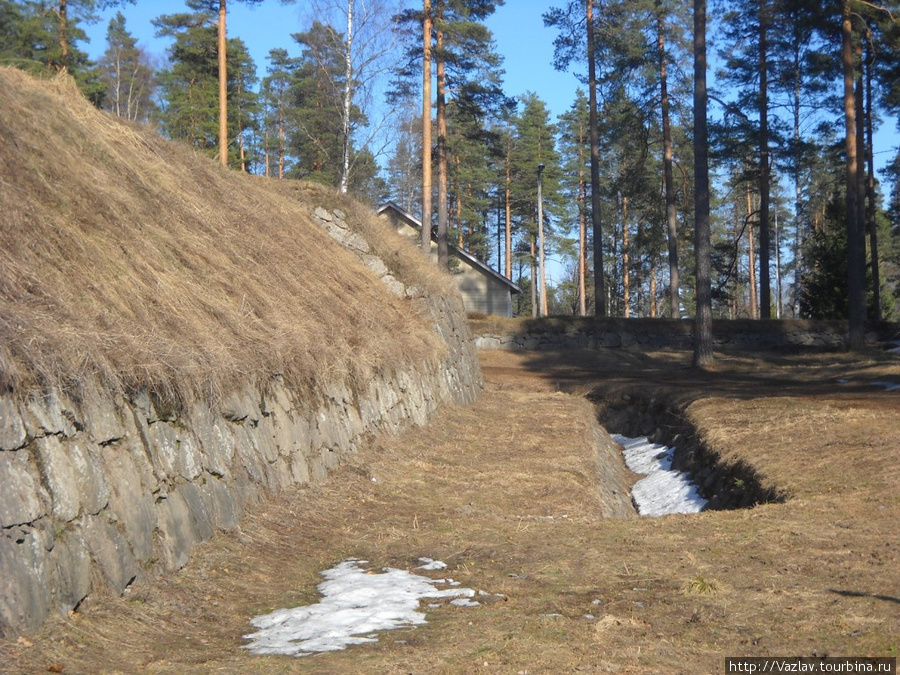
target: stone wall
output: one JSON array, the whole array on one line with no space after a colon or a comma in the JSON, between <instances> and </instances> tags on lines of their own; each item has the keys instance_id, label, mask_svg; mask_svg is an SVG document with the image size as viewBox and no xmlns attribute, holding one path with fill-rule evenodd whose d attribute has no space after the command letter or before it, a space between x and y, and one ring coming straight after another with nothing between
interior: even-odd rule
<instances>
[{"instance_id":1,"label":"stone wall","mask_svg":"<svg viewBox=\"0 0 900 675\"><path fill-rule=\"evenodd\" d=\"M363 387L324 383L303 394L289 389L277 375L266 382L250 382L214 405L196 399L173 411L145 391L128 398L98 387L77 401L58 391L39 396L0 394L0 636L39 626L51 613L72 610L91 593L109 591L121 594L132 584L159 572L173 572L186 564L192 548L218 531L235 528L246 506L287 487L320 479L347 454L355 451L371 434L394 433L411 424L424 424L443 402L472 402L482 390L481 373L459 297L429 297L420 288L407 288L368 250L364 261L389 288L431 318L448 349L435 363L399 364L393 374L379 374ZM360 251L369 248L363 239L352 237Z\"/></svg>"},{"instance_id":2,"label":"stone wall","mask_svg":"<svg viewBox=\"0 0 900 675\"><path fill-rule=\"evenodd\" d=\"M692 349L693 322L663 319L573 318L530 319L501 322L489 320L473 320L471 324L475 337L476 347L483 349L537 350L583 348L618 348L648 350L669 349ZM847 322L793 320L771 321L736 320L732 321L714 321L713 332L715 348L749 350L761 349L806 348L829 350L845 349L847 342Z\"/></svg>"}]
</instances>

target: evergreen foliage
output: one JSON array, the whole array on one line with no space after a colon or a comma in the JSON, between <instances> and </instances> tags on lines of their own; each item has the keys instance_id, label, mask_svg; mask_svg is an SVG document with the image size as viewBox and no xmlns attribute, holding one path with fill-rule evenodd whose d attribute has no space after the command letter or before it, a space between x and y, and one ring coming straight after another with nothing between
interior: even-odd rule
<instances>
[{"instance_id":1,"label":"evergreen foliage","mask_svg":"<svg viewBox=\"0 0 900 675\"><path fill-rule=\"evenodd\" d=\"M271 50L261 82L236 25L227 44L229 165L277 178L302 178L349 190L374 204L388 197L415 214L422 199L422 134L433 127L434 201L443 236L526 286L519 310L529 313L536 242L537 166L541 163L546 253L557 271L546 294L552 312L652 316L695 315L694 117L691 102L691 4L671 0L560 0L542 16L554 33L554 65L587 80L587 6L592 8L599 124L594 128L599 175L591 188L591 128L588 95L577 91L564 114L552 121L540 90L511 98L503 86L503 63L486 22L501 0L439 0L401 12L390 29L382 3L365 3L382 14L363 17L358 0L323 0L302 30ZM842 257L849 255L845 230L853 214L865 230L870 318L900 319L900 169L869 178L868 128L895 123L900 110L900 5L897 0L755 0L752 4L715 0L709 31L719 55L718 91L710 91L710 280L714 316L847 316ZM125 10L108 22L104 54L93 64L84 51L85 27L96 21L98 10L130 4L125 0L0 0L0 62L46 75L66 70L95 105L132 120L156 123L163 134L215 155L218 138L218 0L186 0L186 10L156 19L157 32L173 41L158 71L128 30ZM422 120L423 8L431 6L436 119ZM395 83L385 111L369 99L392 50L390 35L395 35L407 58L393 68ZM850 152L842 91L855 97L857 175L852 179L843 168ZM850 18L850 58L841 62L841 22L843 9ZM851 197L863 207L850 211L838 202ZM842 64L853 79L848 89L842 88ZM897 149L874 147L875 157ZM360 21L349 31L349 11ZM773 298L764 301L767 276Z\"/></svg>"},{"instance_id":2,"label":"evergreen foliage","mask_svg":"<svg viewBox=\"0 0 900 675\"><path fill-rule=\"evenodd\" d=\"M159 74L159 88L162 101L158 117L162 132L170 138L183 141L215 157L218 151L218 83L216 15L203 0L188 0L189 12L162 16L154 21L158 35L174 37L174 42L169 52L169 66ZM255 66L243 42L238 38L228 39L227 57L228 69L228 114L229 136L232 141L229 146L229 165L245 168L249 162L245 155L246 151L245 136L256 128L257 99Z\"/></svg>"}]
</instances>

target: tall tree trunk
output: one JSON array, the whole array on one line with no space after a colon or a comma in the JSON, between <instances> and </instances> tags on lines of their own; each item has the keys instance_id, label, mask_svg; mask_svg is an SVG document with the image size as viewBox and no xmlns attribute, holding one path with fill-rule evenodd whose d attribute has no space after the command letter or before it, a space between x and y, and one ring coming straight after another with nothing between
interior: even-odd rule
<instances>
[{"instance_id":1,"label":"tall tree trunk","mask_svg":"<svg viewBox=\"0 0 900 675\"><path fill-rule=\"evenodd\" d=\"M774 223L774 228L775 244L774 248L776 257L775 268L776 295L775 304L776 318L780 320L783 316L783 312L782 273L782 262L780 244L781 246L778 218L778 207L777 200L775 204Z\"/></svg>"},{"instance_id":2,"label":"tall tree trunk","mask_svg":"<svg viewBox=\"0 0 900 675\"><path fill-rule=\"evenodd\" d=\"M449 269L448 231L449 226L448 191L448 163L447 140L446 99L446 70L443 49L444 35L442 27L438 26L436 33L436 82L437 86L436 99L437 134L438 194L438 217L437 228L438 262L439 267L445 270ZM437 20L441 20L440 11Z\"/></svg>"},{"instance_id":3,"label":"tall tree trunk","mask_svg":"<svg viewBox=\"0 0 900 675\"><path fill-rule=\"evenodd\" d=\"M623 196L622 205L622 232L623 238L622 245L623 277L623 314L624 318L630 318L630 274L629 267L630 261L629 254L628 217L628 198Z\"/></svg>"},{"instance_id":4,"label":"tall tree trunk","mask_svg":"<svg viewBox=\"0 0 900 675\"><path fill-rule=\"evenodd\" d=\"M122 81L123 79L120 49L116 48L115 53L115 73L114 96L114 108L116 116L122 117L121 108L121 101L122 97L121 93Z\"/></svg>"},{"instance_id":5,"label":"tall tree trunk","mask_svg":"<svg viewBox=\"0 0 900 675\"><path fill-rule=\"evenodd\" d=\"M589 114L591 157L591 209L593 237L595 306L595 315L599 317L606 316L605 282L603 264L601 213L599 139L599 125L597 105L597 89L593 13L593 0L586 0L586 20L589 91Z\"/></svg>"},{"instance_id":6,"label":"tall tree trunk","mask_svg":"<svg viewBox=\"0 0 900 675\"><path fill-rule=\"evenodd\" d=\"M226 50L226 0L219 0L219 10L217 43L219 98L219 161L222 166L228 166L228 141L227 118L227 73Z\"/></svg>"},{"instance_id":7,"label":"tall tree trunk","mask_svg":"<svg viewBox=\"0 0 900 675\"><path fill-rule=\"evenodd\" d=\"M668 257L670 284L669 295L670 317L680 319L680 311L676 201L674 179L672 139L670 117L670 106L667 82L667 67L665 49L664 24L664 15L661 2L657 0L657 18L658 50L661 96L662 127L664 154L663 158L664 170L664 186L666 210Z\"/></svg>"},{"instance_id":8,"label":"tall tree trunk","mask_svg":"<svg viewBox=\"0 0 900 675\"><path fill-rule=\"evenodd\" d=\"M543 212L542 183L542 175L543 165L539 165L538 170L538 191L537 220L539 239L539 262L540 284L540 316L548 316L548 311L547 291L546 278L546 267L544 233Z\"/></svg>"},{"instance_id":9,"label":"tall tree trunk","mask_svg":"<svg viewBox=\"0 0 900 675\"><path fill-rule=\"evenodd\" d=\"M504 243L505 253L505 275L508 279L512 280L512 265L511 252L512 248L511 201L511 140L508 140L506 158L506 178L504 202L505 210L505 239Z\"/></svg>"},{"instance_id":10,"label":"tall tree trunk","mask_svg":"<svg viewBox=\"0 0 900 675\"><path fill-rule=\"evenodd\" d=\"M349 181L351 141L350 137L351 127L351 114L353 94L353 27L353 10L355 0L347 0L347 21L346 44L344 56L345 60L345 77L342 106L342 160L339 192L346 194L348 190Z\"/></svg>"},{"instance_id":11,"label":"tall tree trunk","mask_svg":"<svg viewBox=\"0 0 900 675\"><path fill-rule=\"evenodd\" d=\"M285 124L284 103L282 97L279 97L278 108L278 137L279 141L278 158L278 175L279 179L284 179L285 159L286 131Z\"/></svg>"},{"instance_id":12,"label":"tall tree trunk","mask_svg":"<svg viewBox=\"0 0 900 675\"><path fill-rule=\"evenodd\" d=\"M709 187L708 135L707 109L708 95L706 86L707 72L706 36L706 0L694 0L694 113L695 227L694 237L696 270L696 306L693 365L700 368L709 365L714 361L712 331L711 286L710 200Z\"/></svg>"},{"instance_id":13,"label":"tall tree trunk","mask_svg":"<svg viewBox=\"0 0 900 675\"><path fill-rule=\"evenodd\" d=\"M578 310L579 316L586 316L586 260L587 256L586 243L586 186L583 175L583 161L579 166L579 242L578 267Z\"/></svg>"},{"instance_id":14,"label":"tall tree trunk","mask_svg":"<svg viewBox=\"0 0 900 675\"><path fill-rule=\"evenodd\" d=\"M760 204L759 231L759 272L760 292L759 303L760 311L759 316L763 319L771 319L770 249L770 225L769 220L770 194L770 162L768 108L768 0L759 0L758 12L759 26L759 117L760 121L759 140L759 182Z\"/></svg>"},{"instance_id":15,"label":"tall tree trunk","mask_svg":"<svg viewBox=\"0 0 900 675\"><path fill-rule=\"evenodd\" d=\"M864 238L858 215L858 192L857 187L858 171L857 127L854 88L854 72L852 34L852 19L851 0L842 0L842 61L844 93L846 167L846 191L848 251L848 294L849 346L852 351L860 351L864 346L864 328L866 304Z\"/></svg>"},{"instance_id":16,"label":"tall tree trunk","mask_svg":"<svg viewBox=\"0 0 900 675\"><path fill-rule=\"evenodd\" d=\"M60 67L64 68L68 68L69 64L69 55L70 51L68 23L68 13L67 0L60 0L57 11L58 15L58 42L60 50Z\"/></svg>"},{"instance_id":17,"label":"tall tree trunk","mask_svg":"<svg viewBox=\"0 0 900 675\"><path fill-rule=\"evenodd\" d=\"M752 219L753 207L751 187L749 182L746 187L747 215L748 249L748 273L749 295L749 317L754 320L759 318L757 288L755 245Z\"/></svg>"},{"instance_id":18,"label":"tall tree trunk","mask_svg":"<svg viewBox=\"0 0 900 675\"><path fill-rule=\"evenodd\" d=\"M431 118L432 80L432 40L433 22L431 0L424 0L423 9L423 88L422 129L422 218L421 247L426 256L430 255L432 220L432 129Z\"/></svg>"},{"instance_id":19,"label":"tall tree trunk","mask_svg":"<svg viewBox=\"0 0 900 675\"><path fill-rule=\"evenodd\" d=\"M866 206L866 142L863 63L863 47L860 39L856 46L856 62L859 68L856 74L855 101L856 121L856 138L858 158L857 165L857 220L860 233L860 246L862 251L864 275L864 285L867 286L867 280L865 275L866 263L866 239L867 229ZM868 317L868 301L865 312Z\"/></svg>"},{"instance_id":20,"label":"tall tree trunk","mask_svg":"<svg viewBox=\"0 0 900 675\"><path fill-rule=\"evenodd\" d=\"M800 57L799 49L795 49L793 56L793 75L794 79L793 96L793 129L794 151L793 155L794 207L795 241L794 245L795 259L795 267L792 297L793 317L797 317L799 305L800 279L803 269L803 255L804 233L806 226L803 217L804 210L802 196L802 183L801 162L802 158L800 116L802 103L801 98Z\"/></svg>"},{"instance_id":21,"label":"tall tree trunk","mask_svg":"<svg viewBox=\"0 0 900 675\"><path fill-rule=\"evenodd\" d=\"M536 271L537 265L537 260L535 239L532 235L530 243L531 263L531 293L532 317L538 317L538 312L537 291L538 283Z\"/></svg>"},{"instance_id":22,"label":"tall tree trunk","mask_svg":"<svg viewBox=\"0 0 900 675\"><path fill-rule=\"evenodd\" d=\"M868 57L865 62L866 76L866 108L865 112L867 173L866 182L866 220L869 236L873 290L874 320L880 322L882 318L880 287L880 268L878 248L878 239L876 219L876 201L874 177L874 153L872 107L872 68L873 58L872 53L871 32L867 28L866 35L867 53Z\"/></svg>"}]
</instances>

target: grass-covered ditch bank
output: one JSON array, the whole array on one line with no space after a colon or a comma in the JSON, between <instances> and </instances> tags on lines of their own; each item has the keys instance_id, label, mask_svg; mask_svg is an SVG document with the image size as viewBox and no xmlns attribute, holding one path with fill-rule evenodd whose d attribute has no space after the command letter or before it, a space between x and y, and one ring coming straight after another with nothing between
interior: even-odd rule
<instances>
[{"instance_id":1,"label":"grass-covered ditch bank","mask_svg":"<svg viewBox=\"0 0 900 675\"><path fill-rule=\"evenodd\" d=\"M718 510L747 508L762 504L783 502L787 496L785 492L759 475L755 468L742 459L728 461L705 442L690 421L683 406L664 396L647 394L640 391L622 391L610 396L598 390L588 395L597 408L598 420L607 431L630 437L647 437L651 442L673 448L672 469L684 472L697 487L700 495L708 501L704 510Z\"/></svg>"}]
</instances>

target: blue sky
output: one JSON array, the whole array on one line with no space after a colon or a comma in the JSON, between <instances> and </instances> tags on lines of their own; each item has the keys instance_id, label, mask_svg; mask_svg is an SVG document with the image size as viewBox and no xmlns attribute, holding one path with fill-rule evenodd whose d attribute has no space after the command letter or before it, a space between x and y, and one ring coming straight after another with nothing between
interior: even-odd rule
<instances>
[{"instance_id":1,"label":"blue sky","mask_svg":"<svg viewBox=\"0 0 900 675\"><path fill-rule=\"evenodd\" d=\"M544 27L541 16L553 3L536 0L509 0L487 21L497 41L497 48L505 60L505 92L512 97L534 90L546 102L554 116L562 113L571 105L578 84L574 74L556 72L552 66L554 30ZM296 46L290 34L303 30L307 11L304 0L285 5L275 0L268 0L256 6L232 0L229 4L228 31L230 37L239 37L246 43L261 76L264 72L269 49L280 47L296 53ZM185 4L180 0L158 0L153 2L143 2L118 8L125 16L128 29L148 51L162 57L170 40L155 38L151 21L160 15L184 11ZM98 58L105 48L105 33L110 18L116 14L116 8L101 13L101 21L87 29L91 40L86 49L93 58Z\"/></svg>"}]
</instances>

